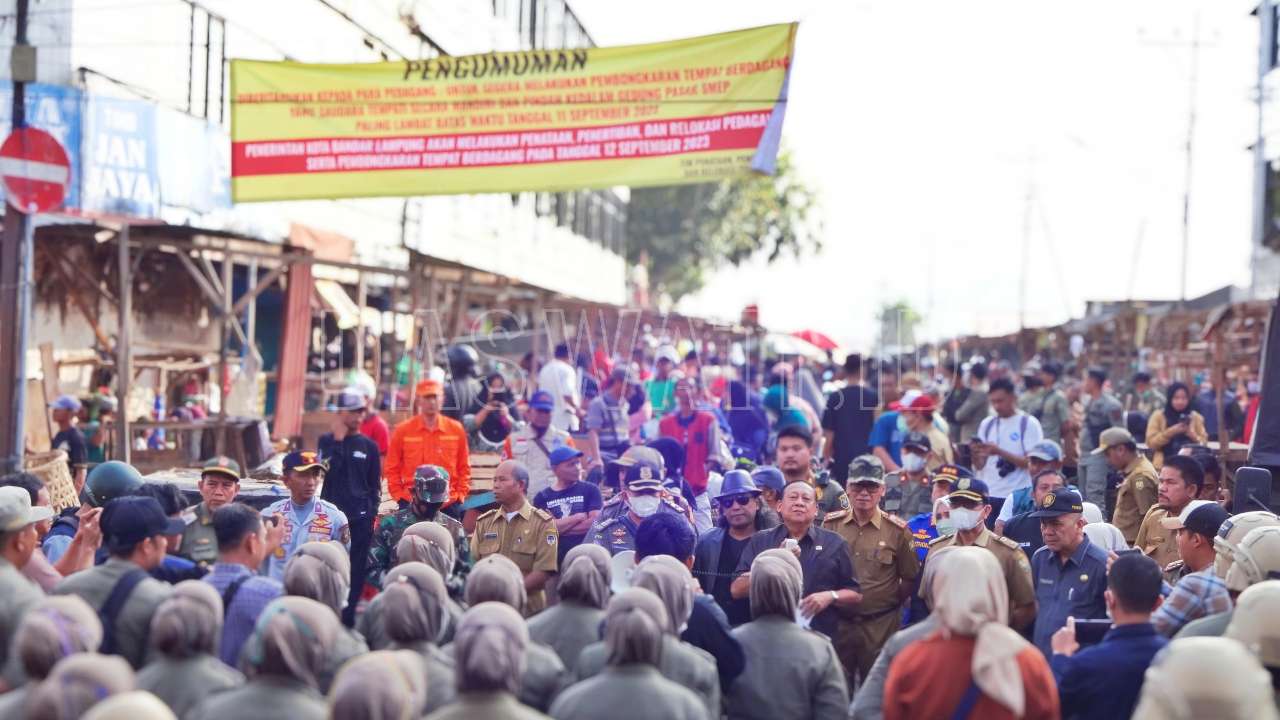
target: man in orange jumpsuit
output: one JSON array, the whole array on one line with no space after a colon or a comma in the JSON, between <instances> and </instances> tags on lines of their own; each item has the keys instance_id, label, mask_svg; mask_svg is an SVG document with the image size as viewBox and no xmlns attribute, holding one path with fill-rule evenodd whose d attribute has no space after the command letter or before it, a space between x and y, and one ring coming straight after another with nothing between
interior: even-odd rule
<instances>
[{"instance_id":1,"label":"man in orange jumpsuit","mask_svg":"<svg viewBox=\"0 0 1280 720\"><path fill-rule=\"evenodd\" d=\"M383 464L383 471L389 494L404 508L411 502L415 469L422 465L436 465L446 469L450 480L448 505L464 501L469 494L471 474L467 434L462 424L439 413L443 397L443 386L437 381L428 379L418 383L415 390L419 414L397 425L392 434L388 451Z\"/></svg>"}]
</instances>

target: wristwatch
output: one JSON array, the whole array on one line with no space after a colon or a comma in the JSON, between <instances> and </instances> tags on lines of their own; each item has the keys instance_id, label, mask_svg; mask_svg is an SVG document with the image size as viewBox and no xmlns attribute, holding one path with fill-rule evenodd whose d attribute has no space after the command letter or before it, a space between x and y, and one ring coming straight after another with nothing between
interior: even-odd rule
<instances>
[{"instance_id":1,"label":"wristwatch","mask_svg":"<svg viewBox=\"0 0 1280 720\"><path fill-rule=\"evenodd\" d=\"M838 602L839 596L837 591L833 590L830 591L833 603Z\"/></svg>"}]
</instances>

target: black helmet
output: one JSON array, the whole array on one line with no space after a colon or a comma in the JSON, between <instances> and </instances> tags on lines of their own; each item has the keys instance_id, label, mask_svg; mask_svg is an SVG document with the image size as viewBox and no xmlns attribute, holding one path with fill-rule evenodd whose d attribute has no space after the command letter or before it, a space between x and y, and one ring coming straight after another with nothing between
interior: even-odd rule
<instances>
[{"instance_id":1,"label":"black helmet","mask_svg":"<svg viewBox=\"0 0 1280 720\"><path fill-rule=\"evenodd\" d=\"M98 465L88 474L83 491L83 499L94 507L103 507L108 501L136 493L144 484L142 476L132 465L119 461L108 461Z\"/></svg>"},{"instance_id":2,"label":"black helmet","mask_svg":"<svg viewBox=\"0 0 1280 720\"><path fill-rule=\"evenodd\" d=\"M451 374L454 380L458 380L476 375L476 368L479 364L479 357L477 352L471 345L462 344L448 347L447 356Z\"/></svg>"}]
</instances>

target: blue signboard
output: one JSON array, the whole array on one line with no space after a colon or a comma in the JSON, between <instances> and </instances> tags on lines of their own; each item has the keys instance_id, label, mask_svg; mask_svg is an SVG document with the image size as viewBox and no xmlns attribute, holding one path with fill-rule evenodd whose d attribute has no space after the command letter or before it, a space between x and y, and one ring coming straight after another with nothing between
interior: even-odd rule
<instances>
[{"instance_id":1,"label":"blue signboard","mask_svg":"<svg viewBox=\"0 0 1280 720\"><path fill-rule=\"evenodd\" d=\"M47 131L61 143L66 151L70 162L70 176L72 180L68 188L64 206L71 208L78 207L80 199L77 180L80 176L82 127L81 107L82 93L76 88L36 83L30 83L25 86L25 110L27 125ZM0 80L0 139L8 135L11 129L12 83L8 80ZM3 186L0 185L0 203L4 198Z\"/></svg>"},{"instance_id":2,"label":"blue signboard","mask_svg":"<svg viewBox=\"0 0 1280 720\"><path fill-rule=\"evenodd\" d=\"M86 101L83 159L84 163L81 198L82 208L88 211L135 217L156 217L160 210L160 187L157 158L156 107L148 102L90 95Z\"/></svg>"}]
</instances>

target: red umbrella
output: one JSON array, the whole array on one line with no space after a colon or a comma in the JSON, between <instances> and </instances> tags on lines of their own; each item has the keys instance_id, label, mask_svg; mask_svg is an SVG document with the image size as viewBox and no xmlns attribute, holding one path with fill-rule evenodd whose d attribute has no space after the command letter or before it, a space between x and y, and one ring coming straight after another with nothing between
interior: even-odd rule
<instances>
[{"instance_id":1,"label":"red umbrella","mask_svg":"<svg viewBox=\"0 0 1280 720\"><path fill-rule=\"evenodd\" d=\"M803 340L825 351L833 350L837 347L837 343L828 336L821 332L811 329L807 329L791 333L793 336Z\"/></svg>"}]
</instances>

